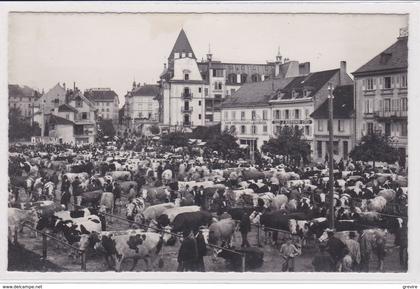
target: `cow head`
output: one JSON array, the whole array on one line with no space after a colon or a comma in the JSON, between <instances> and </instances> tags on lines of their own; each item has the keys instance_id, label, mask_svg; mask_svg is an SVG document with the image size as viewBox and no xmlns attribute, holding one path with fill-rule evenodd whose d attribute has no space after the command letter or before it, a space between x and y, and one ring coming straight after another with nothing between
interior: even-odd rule
<instances>
[{"instance_id":1,"label":"cow head","mask_svg":"<svg viewBox=\"0 0 420 289\"><path fill-rule=\"evenodd\" d=\"M157 218L157 222L159 227L165 227L169 225L170 223L170 222L169 218L167 214L163 214L161 215Z\"/></svg>"},{"instance_id":2,"label":"cow head","mask_svg":"<svg viewBox=\"0 0 420 289\"><path fill-rule=\"evenodd\" d=\"M138 210L137 211L137 206L134 202L130 202L132 203L127 204L126 209L127 209L126 214L127 219L132 220L134 220L134 216L136 215Z\"/></svg>"}]
</instances>

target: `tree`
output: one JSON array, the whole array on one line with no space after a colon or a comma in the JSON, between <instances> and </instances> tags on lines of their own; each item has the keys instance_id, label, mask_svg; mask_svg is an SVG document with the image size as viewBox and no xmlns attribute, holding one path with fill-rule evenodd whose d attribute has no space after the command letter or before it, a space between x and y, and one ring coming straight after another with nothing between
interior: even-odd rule
<instances>
[{"instance_id":1,"label":"tree","mask_svg":"<svg viewBox=\"0 0 420 289\"><path fill-rule=\"evenodd\" d=\"M393 163L399 159L399 155L397 149L393 148L390 144L389 139L385 136L381 134L374 133L363 136L360 143L356 146L353 149L349 154L352 159L357 161L358 160L367 162L372 160L374 168L376 161L391 163Z\"/></svg>"},{"instance_id":2,"label":"tree","mask_svg":"<svg viewBox=\"0 0 420 289\"><path fill-rule=\"evenodd\" d=\"M38 136L42 133L39 125L36 121L31 125L28 120L25 120L21 115L21 111L17 108L10 108L9 113L9 138L11 141L24 139L25 140L29 140L31 136Z\"/></svg>"},{"instance_id":3,"label":"tree","mask_svg":"<svg viewBox=\"0 0 420 289\"><path fill-rule=\"evenodd\" d=\"M207 140L206 147L210 148L211 150L216 151L221 154L222 157L232 159L236 159L244 156L244 153L240 149L236 138L231 134L227 131L223 131L222 133L212 135L211 139Z\"/></svg>"},{"instance_id":4,"label":"tree","mask_svg":"<svg viewBox=\"0 0 420 289\"><path fill-rule=\"evenodd\" d=\"M160 133L160 129L158 125L155 124L149 127L149 131L154 135L156 135Z\"/></svg>"},{"instance_id":5,"label":"tree","mask_svg":"<svg viewBox=\"0 0 420 289\"><path fill-rule=\"evenodd\" d=\"M98 123L98 133L97 137L100 139L104 137L105 136L110 137L114 137L116 133L112 120L99 120Z\"/></svg>"},{"instance_id":6,"label":"tree","mask_svg":"<svg viewBox=\"0 0 420 289\"><path fill-rule=\"evenodd\" d=\"M281 130L276 138L271 138L267 143L262 146L262 151L268 153L266 152L276 155L282 155L286 157L286 162L292 162L296 165L300 165L300 160L303 160L304 164L308 162L308 158L310 154L310 145L306 141L302 139L303 134L303 130L296 128L288 126L281 127Z\"/></svg>"},{"instance_id":7,"label":"tree","mask_svg":"<svg viewBox=\"0 0 420 289\"><path fill-rule=\"evenodd\" d=\"M173 132L163 135L161 139L162 145L179 147L183 147L188 145L188 141L189 139L188 135L182 132Z\"/></svg>"},{"instance_id":8,"label":"tree","mask_svg":"<svg viewBox=\"0 0 420 289\"><path fill-rule=\"evenodd\" d=\"M192 134L192 138L196 139L200 139L206 141L212 138L216 135L220 135L221 133L221 126L219 123L218 125L210 126L209 127L205 126L199 126L193 129Z\"/></svg>"}]
</instances>

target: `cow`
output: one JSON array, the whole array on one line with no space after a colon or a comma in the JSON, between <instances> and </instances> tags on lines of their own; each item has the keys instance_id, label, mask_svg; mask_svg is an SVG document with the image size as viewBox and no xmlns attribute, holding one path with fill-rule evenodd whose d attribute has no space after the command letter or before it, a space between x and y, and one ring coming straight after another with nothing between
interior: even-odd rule
<instances>
[{"instance_id":1,"label":"cow","mask_svg":"<svg viewBox=\"0 0 420 289\"><path fill-rule=\"evenodd\" d=\"M8 208L8 225L9 237L9 241L15 244L17 243L17 237L16 233L19 231L20 233L23 229L23 223L29 222L30 223L37 224L38 220L38 215L36 209L24 210L19 209L15 208Z\"/></svg>"},{"instance_id":2,"label":"cow","mask_svg":"<svg viewBox=\"0 0 420 289\"><path fill-rule=\"evenodd\" d=\"M392 202L396 197L396 192L394 190L390 189L383 189L385 190L381 190L378 194L378 196L381 196L386 199L387 202Z\"/></svg>"},{"instance_id":3,"label":"cow","mask_svg":"<svg viewBox=\"0 0 420 289\"><path fill-rule=\"evenodd\" d=\"M200 226L207 226L211 223L212 219L211 213L204 211L198 211L196 212L187 212L178 214L175 218L173 222L172 232L177 233L189 231L197 232Z\"/></svg>"},{"instance_id":4,"label":"cow","mask_svg":"<svg viewBox=\"0 0 420 289\"><path fill-rule=\"evenodd\" d=\"M212 223L209 227L209 235L208 240L209 244L216 245L218 245L220 241L221 243L221 247L223 247L227 244L228 248L230 246L232 237L234 234L236 226L236 224L235 220L231 219L222 219L222 220L215 222Z\"/></svg>"},{"instance_id":5,"label":"cow","mask_svg":"<svg viewBox=\"0 0 420 289\"><path fill-rule=\"evenodd\" d=\"M144 199L140 197L139 197L132 200L126 206L126 218L131 221L134 221L134 219L137 214L141 214L144 210L146 206Z\"/></svg>"},{"instance_id":6,"label":"cow","mask_svg":"<svg viewBox=\"0 0 420 289\"><path fill-rule=\"evenodd\" d=\"M89 174L85 172L81 173L66 173L62 176L66 176L71 183L75 180L76 177L78 177L81 182L85 181L89 179Z\"/></svg>"},{"instance_id":7,"label":"cow","mask_svg":"<svg viewBox=\"0 0 420 289\"><path fill-rule=\"evenodd\" d=\"M82 203L81 204L85 206L97 206L100 200L101 200L102 192L103 194L102 190L94 190L96 191L82 192L81 195L82 199Z\"/></svg>"},{"instance_id":8,"label":"cow","mask_svg":"<svg viewBox=\"0 0 420 289\"><path fill-rule=\"evenodd\" d=\"M147 207L142 213L137 214L139 221L140 219L140 223L145 224L149 222L158 218L165 210L174 208L176 204L172 203L164 203L160 204Z\"/></svg>"},{"instance_id":9,"label":"cow","mask_svg":"<svg viewBox=\"0 0 420 289\"><path fill-rule=\"evenodd\" d=\"M285 195L281 194L274 197L271 203L270 207L275 211L282 209L284 209L288 201L288 197Z\"/></svg>"},{"instance_id":10,"label":"cow","mask_svg":"<svg viewBox=\"0 0 420 289\"><path fill-rule=\"evenodd\" d=\"M369 200L367 206L368 211L381 212L383 211L387 203L386 199L385 198L381 196L378 196L374 198Z\"/></svg>"},{"instance_id":11,"label":"cow","mask_svg":"<svg viewBox=\"0 0 420 289\"><path fill-rule=\"evenodd\" d=\"M200 207L198 206L185 206L183 207L176 207L168 209L165 210L157 219L157 221L160 227L164 227L167 226L172 223L177 215L181 213L189 212L193 212L200 211Z\"/></svg>"},{"instance_id":12,"label":"cow","mask_svg":"<svg viewBox=\"0 0 420 289\"><path fill-rule=\"evenodd\" d=\"M157 233L145 232L143 233L135 234L117 235L109 234L111 235L102 236L101 243L105 251L106 255L112 258L115 264L115 271L120 272L122 269L122 264L125 259L133 259L133 264L130 271L134 271L139 259L143 259L146 265L146 270L149 271L150 267L154 268L156 264L156 261L160 253L165 242L164 236L167 234L162 235Z\"/></svg>"},{"instance_id":13,"label":"cow","mask_svg":"<svg viewBox=\"0 0 420 289\"><path fill-rule=\"evenodd\" d=\"M131 180L131 172L127 171L112 171L105 174L108 176L110 176L114 179L112 180L127 181Z\"/></svg>"}]
</instances>

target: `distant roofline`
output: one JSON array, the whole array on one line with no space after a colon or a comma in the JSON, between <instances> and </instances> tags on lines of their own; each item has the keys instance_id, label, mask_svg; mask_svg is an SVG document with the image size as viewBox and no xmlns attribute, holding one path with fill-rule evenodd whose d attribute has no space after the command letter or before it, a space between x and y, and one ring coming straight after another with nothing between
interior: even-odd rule
<instances>
[{"instance_id":1,"label":"distant roofline","mask_svg":"<svg viewBox=\"0 0 420 289\"><path fill-rule=\"evenodd\" d=\"M392 68L376 70L371 70L359 72L356 71L351 73L352 75L357 76L361 76L375 74L385 74L390 73L407 72L408 70L408 66L402 66L404 67L396 68Z\"/></svg>"},{"instance_id":2,"label":"distant roofline","mask_svg":"<svg viewBox=\"0 0 420 289\"><path fill-rule=\"evenodd\" d=\"M218 64L235 65L251 65L268 66L273 66L275 65L274 61L273 63L268 63L264 64L260 63L259 64L253 63L241 63L223 62L213 61L210 63ZM207 64L210 62L206 61L199 61L198 64Z\"/></svg>"}]
</instances>

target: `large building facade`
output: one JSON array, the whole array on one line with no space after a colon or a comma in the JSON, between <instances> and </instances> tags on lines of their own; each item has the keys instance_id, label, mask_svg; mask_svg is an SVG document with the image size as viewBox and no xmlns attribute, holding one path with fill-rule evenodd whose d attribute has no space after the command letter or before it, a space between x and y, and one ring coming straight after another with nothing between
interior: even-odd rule
<instances>
[{"instance_id":1,"label":"large building facade","mask_svg":"<svg viewBox=\"0 0 420 289\"><path fill-rule=\"evenodd\" d=\"M224 100L230 97L244 84L261 82L268 79L290 77L303 74L310 69L309 63L300 64L295 61L287 61L283 62L280 55L276 56L276 61L263 64L229 63L214 60L209 50L205 60L198 61L184 31L182 29L168 59L168 63L160 77L160 85L161 91L159 99L160 105L161 123L173 130L179 129L188 130L197 126L206 126L217 124L222 121L221 107Z\"/></svg>"},{"instance_id":2,"label":"large building facade","mask_svg":"<svg viewBox=\"0 0 420 289\"><path fill-rule=\"evenodd\" d=\"M39 108L39 102L41 95L39 92L27 86L22 86L11 84L8 85L9 99L9 109L18 109L22 118L28 121L32 121L35 114Z\"/></svg>"},{"instance_id":3,"label":"large building facade","mask_svg":"<svg viewBox=\"0 0 420 289\"><path fill-rule=\"evenodd\" d=\"M408 134L407 123L408 104L407 93L407 85L408 51L407 43L408 41L408 34L406 29L400 29L400 35L396 42L369 61L353 73L355 81L355 99L356 119L355 134L358 141L366 134L376 133L380 133L388 137L393 145L398 149L402 160L407 157Z\"/></svg>"},{"instance_id":4,"label":"large building facade","mask_svg":"<svg viewBox=\"0 0 420 289\"><path fill-rule=\"evenodd\" d=\"M114 91L109 88L92 88L85 91L84 95L94 106L97 112L97 118L105 120L111 120L114 126L118 125L119 113L119 100L118 96Z\"/></svg>"}]
</instances>

